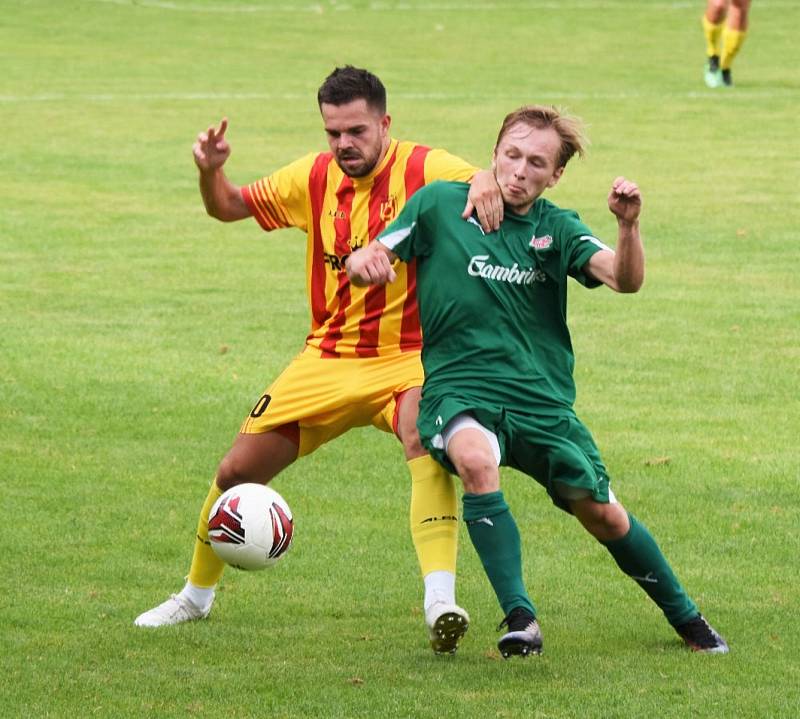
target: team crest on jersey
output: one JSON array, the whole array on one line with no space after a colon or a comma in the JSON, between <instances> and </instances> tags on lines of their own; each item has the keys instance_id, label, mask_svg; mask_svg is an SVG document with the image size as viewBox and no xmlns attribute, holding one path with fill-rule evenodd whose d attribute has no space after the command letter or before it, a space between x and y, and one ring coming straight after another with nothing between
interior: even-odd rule
<instances>
[{"instance_id":1,"label":"team crest on jersey","mask_svg":"<svg viewBox=\"0 0 800 719\"><path fill-rule=\"evenodd\" d=\"M394 219L397 213L397 202L396 197L392 195L385 201L381 202L379 215L381 220L385 223L387 223Z\"/></svg>"},{"instance_id":2,"label":"team crest on jersey","mask_svg":"<svg viewBox=\"0 0 800 719\"><path fill-rule=\"evenodd\" d=\"M552 245L553 239L551 235L546 235L541 237L537 237L534 235L529 243L532 248L539 250L547 249Z\"/></svg>"}]
</instances>

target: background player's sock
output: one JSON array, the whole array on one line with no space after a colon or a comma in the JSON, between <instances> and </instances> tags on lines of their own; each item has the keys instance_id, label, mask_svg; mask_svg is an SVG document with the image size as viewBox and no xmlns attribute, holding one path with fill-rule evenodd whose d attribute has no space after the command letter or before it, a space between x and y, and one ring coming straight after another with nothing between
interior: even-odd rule
<instances>
[{"instance_id":1,"label":"background player's sock","mask_svg":"<svg viewBox=\"0 0 800 719\"><path fill-rule=\"evenodd\" d=\"M197 527L194 550L188 580L193 586L201 588L213 588L222 576L225 563L212 551L208 536L208 520L211 507L222 494L214 479L210 488L206 499L202 507Z\"/></svg>"},{"instance_id":2,"label":"background player's sock","mask_svg":"<svg viewBox=\"0 0 800 719\"><path fill-rule=\"evenodd\" d=\"M747 33L747 31L734 30L730 28L726 27L723 34L723 47L720 59L720 66L723 71L730 70L733 60L743 44Z\"/></svg>"},{"instance_id":3,"label":"background player's sock","mask_svg":"<svg viewBox=\"0 0 800 719\"><path fill-rule=\"evenodd\" d=\"M518 528L501 491L478 495L467 493L463 494L464 516L472 542L481 560L488 578L506 615L515 607L525 607L536 616L536 611L523 583L521 563L521 542Z\"/></svg>"},{"instance_id":4,"label":"background player's sock","mask_svg":"<svg viewBox=\"0 0 800 719\"><path fill-rule=\"evenodd\" d=\"M702 20L702 24L706 42L706 56L710 57L719 55L719 40L724 28L724 21L715 24L709 21L704 13Z\"/></svg>"},{"instance_id":5,"label":"background player's sock","mask_svg":"<svg viewBox=\"0 0 800 719\"><path fill-rule=\"evenodd\" d=\"M698 608L688 596L673 572L654 539L645 526L638 521L634 516L629 514L630 530L625 536L617 540L603 543L624 573L633 578L659 607L673 626L683 624L699 614Z\"/></svg>"},{"instance_id":6,"label":"background player's sock","mask_svg":"<svg viewBox=\"0 0 800 719\"><path fill-rule=\"evenodd\" d=\"M446 470L428 455L406 461L412 480L410 514L409 519L412 538L425 584L425 608L435 601L455 602L454 590L458 542L458 517L457 502L453 480Z\"/></svg>"}]
</instances>

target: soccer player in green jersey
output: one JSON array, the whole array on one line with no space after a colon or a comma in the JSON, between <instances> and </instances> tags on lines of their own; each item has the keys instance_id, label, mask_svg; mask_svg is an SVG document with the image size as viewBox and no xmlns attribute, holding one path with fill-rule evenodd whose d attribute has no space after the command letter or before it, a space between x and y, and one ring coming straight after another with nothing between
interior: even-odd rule
<instances>
[{"instance_id":1,"label":"soccer player in green jersey","mask_svg":"<svg viewBox=\"0 0 800 719\"><path fill-rule=\"evenodd\" d=\"M493 167L506 207L499 231L485 233L475 218L461 218L468 185L437 182L419 191L377 241L352 254L346 264L352 283L381 284L394 280L393 261L416 261L425 375L418 425L423 443L440 463L460 476L464 485L463 514L472 540L505 615L499 648L504 657L541 652L542 638L533 603L522 580L520 533L500 488L498 466L509 465L529 475L545 487L555 505L572 514L607 549L623 572L634 579L658 606L672 626L694 651L727 653L726 641L708 624L677 579L649 531L613 496L608 473L590 433L574 413L573 353L566 318L568 276L588 287L606 286L619 293L637 292L644 280L644 255L639 229L641 195L637 185L619 176L613 183L607 204L619 223L616 251L601 243L573 211L561 209L540 196L558 182L570 157L583 152L584 139L579 121L545 106L528 106L506 116L493 153Z\"/></svg>"}]
</instances>

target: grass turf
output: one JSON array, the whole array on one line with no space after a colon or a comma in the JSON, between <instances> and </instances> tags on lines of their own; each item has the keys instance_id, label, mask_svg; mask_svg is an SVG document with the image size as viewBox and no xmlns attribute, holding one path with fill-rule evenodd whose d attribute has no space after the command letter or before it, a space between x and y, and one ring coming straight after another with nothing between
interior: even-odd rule
<instances>
[{"instance_id":1,"label":"grass turf","mask_svg":"<svg viewBox=\"0 0 800 719\"><path fill-rule=\"evenodd\" d=\"M0 90L5 134L0 192L0 462L4 470L3 591L0 595L0 692L4 716L163 716L470 717L793 716L800 701L797 558L800 305L796 269L797 183L795 50L790 30L800 19L793 2L755 3L750 36L734 66L735 90L709 91L703 85L699 7L677 2L373 3L51 2L9 2L0 31L4 70ZM289 231L266 236L251 222L225 227L204 216L189 150L196 132L229 115L232 180L245 183L325 143L315 105L315 88L336 63L367 65L386 81L396 135L447 148L485 166L502 115L526 101L560 103L587 120L593 144L588 160L571 164L551 199L577 209L601 237L614 238L604 198L615 174L632 176L643 186L648 276L642 293L632 298L574 288L569 311L578 362L579 413L595 433L621 498L653 530L686 586L733 647L729 657L691 656L633 583L532 482L508 472L503 483L523 533L526 576L541 612L546 654L536 660L503 662L494 648L499 611L463 530L458 594L474 623L455 660L432 657L424 633L417 570L406 528L408 480L395 440L371 430L354 431L291 468L274 483L292 504L298 527L295 547L273 571L258 575L227 572L209 621L152 633L133 628L134 616L180 587L188 562L197 512L216 465L253 401L299 348L307 331L302 235Z\"/></svg>"}]
</instances>

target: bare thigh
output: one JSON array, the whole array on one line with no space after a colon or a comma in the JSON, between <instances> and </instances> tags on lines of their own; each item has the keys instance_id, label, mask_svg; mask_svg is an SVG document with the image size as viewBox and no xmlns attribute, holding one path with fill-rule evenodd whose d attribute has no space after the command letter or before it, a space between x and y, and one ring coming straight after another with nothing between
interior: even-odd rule
<instances>
[{"instance_id":1,"label":"bare thigh","mask_svg":"<svg viewBox=\"0 0 800 719\"><path fill-rule=\"evenodd\" d=\"M221 462L217 472L216 483L220 490L224 491L236 485L249 482L265 484L296 460L298 453L298 445L279 431L270 431L265 433L251 434L239 433L232 446Z\"/></svg>"}]
</instances>

